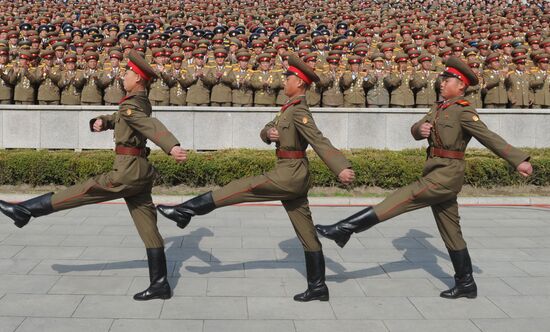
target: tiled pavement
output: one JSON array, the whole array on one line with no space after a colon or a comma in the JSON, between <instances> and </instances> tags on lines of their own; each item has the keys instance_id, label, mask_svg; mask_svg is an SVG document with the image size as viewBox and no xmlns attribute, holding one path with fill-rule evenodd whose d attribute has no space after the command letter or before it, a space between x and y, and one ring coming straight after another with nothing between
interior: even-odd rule
<instances>
[{"instance_id":1,"label":"tiled pavement","mask_svg":"<svg viewBox=\"0 0 550 332\"><path fill-rule=\"evenodd\" d=\"M536 207L461 207L463 229L471 252L479 294L477 299L443 300L437 294L452 284L452 267L428 208L403 215L353 237L344 250L323 239L327 263L327 277L331 295L330 302L297 303L292 300L292 295L305 289L303 254L282 206L243 206L223 208L205 216L195 218L187 229L181 230L164 218L159 219L161 232L166 239L169 274L175 297L166 301L134 302L131 296L146 287L148 282L145 253L125 206L120 204L102 204L65 211L35 220L24 229L16 229L4 216L0 215L0 331L210 331L316 331L467 332L550 331L550 210ZM357 211L360 207L312 207L316 223L329 223Z\"/></svg>"}]
</instances>

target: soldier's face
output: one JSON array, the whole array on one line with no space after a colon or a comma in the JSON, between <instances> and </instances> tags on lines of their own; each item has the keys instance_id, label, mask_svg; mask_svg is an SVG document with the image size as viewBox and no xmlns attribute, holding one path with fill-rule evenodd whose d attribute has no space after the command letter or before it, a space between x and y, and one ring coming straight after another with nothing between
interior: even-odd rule
<instances>
[{"instance_id":1,"label":"soldier's face","mask_svg":"<svg viewBox=\"0 0 550 332\"><path fill-rule=\"evenodd\" d=\"M449 99L457 97L463 95L465 87L465 85L460 79L452 77L442 77L441 88L441 96L445 99Z\"/></svg>"},{"instance_id":2,"label":"soldier's face","mask_svg":"<svg viewBox=\"0 0 550 332\"><path fill-rule=\"evenodd\" d=\"M8 56L6 55L0 55L0 64L6 64L8 61Z\"/></svg>"},{"instance_id":3,"label":"soldier's face","mask_svg":"<svg viewBox=\"0 0 550 332\"><path fill-rule=\"evenodd\" d=\"M124 78L123 85L125 90L129 92L133 90L137 85L137 84L141 79L139 75L129 68L125 73Z\"/></svg>"},{"instance_id":4,"label":"soldier's face","mask_svg":"<svg viewBox=\"0 0 550 332\"><path fill-rule=\"evenodd\" d=\"M303 94L304 90L304 85L305 83L298 77L294 75L291 75L286 77L284 89L285 95L291 98L300 94Z\"/></svg>"},{"instance_id":5,"label":"soldier's face","mask_svg":"<svg viewBox=\"0 0 550 332\"><path fill-rule=\"evenodd\" d=\"M76 65L74 62L67 62L65 65L68 70L74 70Z\"/></svg>"},{"instance_id":6,"label":"soldier's face","mask_svg":"<svg viewBox=\"0 0 550 332\"><path fill-rule=\"evenodd\" d=\"M220 66L224 64L225 60L225 57L217 57L215 58L216 64Z\"/></svg>"}]
</instances>

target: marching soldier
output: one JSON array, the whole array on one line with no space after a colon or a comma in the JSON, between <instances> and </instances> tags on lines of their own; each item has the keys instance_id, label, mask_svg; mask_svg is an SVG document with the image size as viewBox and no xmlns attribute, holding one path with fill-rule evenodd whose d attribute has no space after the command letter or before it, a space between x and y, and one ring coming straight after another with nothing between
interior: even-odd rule
<instances>
[{"instance_id":1,"label":"marching soldier","mask_svg":"<svg viewBox=\"0 0 550 332\"><path fill-rule=\"evenodd\" d=\"M515 70L509 72L505 79L505 83L508 93L508 98L511 108L528 108L532 104L533 98L532 92L530 86L531 75L526 69L525 63L527 58L525 55L514 57L513 61L515 65Z\"/></svg>"},{"instance_id":2,"label":"marching soldier","mask_svg":"<svg viewBox=\"0 0 550 332\"><path fill-rule=\"evenodd\" d=\"M120 61L124 58L121 52L114 50L109 53L110 62L105 64L99 80L104 92L104 97L103 97L105 105L118 105L119 102L125 95L123 84L124 70L120 65Z\"/></svg>"},{"instance_id":3,"label":"marching soldier","mask_svg":"<svg viewBox=\"0 0 550 332\"><path fill-rule=\"evenodd\" d=\"M183 55L175 52L170 57L172 65L170 70L167 72L168 79L167 83L170 88L170 106L185 106L187 101L187 86L184 77L186 73L186 70L182 68Z\"/></svg>"},{"instance_id":4,"label":"marching soldier","mask_svg":"<svg viewBox=\"0 0 550 332\"><path fill-rule=\"evenodd\" d=\"M152 108L147 98L146 89L146 82L155 75L155 71L133 50L129 55L129 68L124 78L124 86L128 94L120 103L118 112L90 120L90 129L95 132L113 129L116 155L112 171L94 177L81 184L77 184L57 193L48 193L17 204L11 204L0 200L0 211L12 219L17 227L24 227L31 219L68 209L84 205L124 198L139 234L146 247L150 277L150 286L144 291L134 295L134 300L169 299L172 295L169 284L164 249L164 242L158 230L155 206L152 201L151 192L156 171L147 158L148 152L146 145L148 138L178 162L186 161L186 152L181 149L177 140L160 121L151 117Z\"/></svg>"},{"instance_id":5,"label":"marching soldier","mask_svg":"<svg viewBox=\"0 0 550 332\"><path fill-rule=\"evenodd\" d=\"M211 98L210 96L211 106L231 106L232 97L231 82L229 75L232 71L232 67L226 65L227 51L222 48L214 50L215 64L209 68L204 80L205 84L211 88Z\"/></svg>"},{"instance_id":6,"label":"marching soldier","mask_svg":"<svg viewBox=\"0 0 550 332\"><path fill-rule=\"evenodd\" d=\"M276 99L278 90L282 88L282 82L279 75L272 72L270 67L271 63L271 55L266 53L261 53L257 59L259 63L259 70L254 73L251 78L251 87L255 90L254 103L255 106L275 106Z\"/></svg>"},{"instance_id":7,"label":"marching soldier","mask_svg":"<svg viewBox=\"0 0 550 332\"><path fill-rule=\"evenodd\" d=\"M390 102L390 107L414 107L414 94L411 88L412 71L408 67L408 56L402 52L396 55L395 61L398 65L397 71L392 72L385 80L386 85L391 89Z\"/></svg>"},{"instance_id":8,"label":"marching soldier","mask_svg":"<svg viewBox=\"0 0 550 332\"><path fill-rule=\"evenodd\" d=\"M63 105L80 105L81 101L81 90L85 82L82 70L77 70L76 66L78 59L76 54L69 54L64 57L64 69L61 73L61 76L58 85L61 91L61 95L60 102Z\"/></svg>"},{"instance_id":9,"label":"marching soldier","mask_svg":"<svg viewBox=\"0 0 550 332\"><path fill-rule=\"evenodd\" d=\"M390 94L386 85L386 78L389 74L388 68L386 70L384 59L382 53L377 52L372 55L371 58L373 64L373 68L370 72L365 83L365 87L367 90L366 98L368 107L377 108L385 108L389 107L390 99Z\"/></svg>"},{"instance_id":10,"label":"marching soldier","mask_svg":"<svg viewBox=\"0 0 550 332\"><path fill-rule=\"evenodd\" d=\"M0 49L0 104L11 104L13 99L13 86L16 82L12 64L9 63L9 51L8 47L2 46Z\"/></svg>"},{"instance_id":11,"label":"marching soldier","mask_svg":"<svg viewBox=\"0 0 550 332\"><path fill-rule=\"evenodd\" d=\"M495 109L496 108L506 108L508 98L506 88L504 82L505 78L508 73L507 71L501 69L500 58L500 53L492 53L486 58L487 68L483 73L483 82L482 89L486 90L484 101L485 108Z\"/></svg>"},{"instance_id":12,"label":"marching soldier","mask_svg":"<svg viewBox=\"0 0 550 332\"><path fill-rule=\"evenodd\" d=\"M34 80L38 86L37 102L41 105L59 105L60 101L60 91L58 84L61 76L60 73L60 68L54 65L54 50L44 50L41 55L44 62L35 70L34 75L35 76Z\"/></svg>"},{"instance_id":13,"label":"marching soldier","mask_svg":"<svg viewBox=\"0 0 550 332\"><path fill-rule=\"evenodd\" d=\"M430 54L421 54L419 60L421 66L421 70L414 73L411 82L411 87L416 91L416 100L415 104L417 108L428 108L436 102L437 98L435 87L436 81L438 77L438 73L432 69L433 60Z\"/></svg>"},{"instance_id":14,"label":"marching soldier","mask_svg":"<svg viewBox=\"0 0 550 332\"><path fill-rule=\"evenodd\" d=\"M442 74L441 93L442 101L435 104L423 118L412 126L411 133L416 140L428 139L429 147L422 178L392 193L381 203L373 207L369 207L335 224L325 226L317 225L316 230L323 236L335 241L340 247L344 246L352 234L364 231L379 223L409 211L431 206L441 236L449 253L455 272L455 286L448 290L441 292L440 297L454 299L462 297L473 298L477 297L477 287L474 280L471 261L466 244L461 231L457 197L463 185L465 169L464 152L471 138L474 137L493 152L515 167L522 176L529 176L532 172L532 166L528 161L530 157L524 152L513 147L495 133L489 130L470 103L462 98L467 86L478 84L478 79L468 66L458 58L450 57L447 61L447 70Z\"/></svg>"},{"instance_id":15,"label":"marching soldier","mask_svg":"<svg viewBox=\"0 0 550 332\"><path fill-rule=\"evenodd\" d=\"M170 89L168 84L169 78L164 62L165 53L163 48L153 48L152 53L154 63L152 66L156 73L156 78L152 78L149 93L149 98L153 106L169 106Z\"/></svg>"},{"instance_id":16,"label":"marching soldier","mask_svg":"<svg viewBox=\"0 0 550 332\"><path fill-rule=\"evenodd\" d=\"M35 104L35 99L34 76L30 67L30 61L32 60L30 52L26 50L19 51L18 60L15 65L13 72L15 77L14 80L14 98L15 104L30 105Z\"/></svg>"},{"instance_id":17,"label":"marching soldier","mask_svg":"<svg viewBox=\"0 0 550 332\"><path fill-rule=\"evenodd\" d=\"M101 74L97 67L98 67L98 62L99 56L97 52L88 52L85 54L86 64L87 68L85 69L83 74L84 80L84 84L81 95L81 105L101 105L103 100L101 82L98 80Z\"/></svg>"},{"instance_id":18,"label":"marching soldier","mask_svg":"<svg viewBox=\"0 0 550 332\"><path fill-rule=\"evenodd\" d=\"M204 67L204 59L206 55L206 49L198 48L193 51L193 55L194 59L192 64L187 67L187 72L185 78L185 85L189 86L187 96L187 106L208 106L210 102L210 91L204 82L206 71Z\"/></svg>"},{"instance_id":19,"label":"marching soldier","mask_svg":"<svg viewBox=\"0 0 550 332\"><path fill-rule=\"evenodd\" d=\"M366 82L368 81L367 77L367 73L362 67L363 58L353 55L348 57L349 70L345 71L340 81L340 86L344 93L344 107L349 108L361 108L365 107L366 99L365 94Z\"/></svg>"},{"instance_id":20,"label":"marching soldier","mask_svg":"<svg viewBox=\"0 0 550 332\"><path fill-rule=\"evenodd\" d=\"M342 77L343 73L340 69L340 57L336 56L327 56L326 60L329 65L329 70L320 74L320 80L318 84L319 88L321 88L323 92L322 93L323 107L334 107L332 108L341 107L344 105L344 96L340 85L340 81Z\"/></svg>"},{"instance_id":21,"label":"marching soldier","mask_svg":"<svg viewBox=\"0 0 550 332\"><path fill-rule=\"evenodd\" d=\"M550 75L548 61L549 63L550 54L544 53L535 58L535 62L537 66L533 71L533 78L530 84L531 89L534 91L533 108L550 108Z\"/></svg>"},{"instance_id":22,"label":"marching soldier","mask_svg":"<svg viewBox=\"0 0 550 332\"><path fill-rule=\"evenodd\" d=\"M329 301L329 292L325 282L325 265L321 244L316 236L311 217L307 196L310 185L310 174L305 151L308 145L312 147L343 184L352 183L355 173L350 169L351 165L341 152L333 147L329 140L324 137L317 127L305 101L305 91L308 85L319 79L312 69L294 55L290 55L289 60L288 78L284 86L289 100L274 120L268 123L259 135L266 144L276 143L278 161L274 169L263 175L237 180L217 190L203 194L176 206L159 205L157 209L166 217L175 221L180 228L186 227L193 216L207 214L215 209L244 202L254 202L280 200L287 212L305 252L308 287L306 291L293 297L295 301L305 302L314 300Z\"/></svg>"},{"instance_id":23,"label":"marching soldier","mask_svg":"<svg viewBox=\"0 0 550 332\"><path fill-rule=\"evenodd\" d=\"M252 55L245 49L237 51L236 56L238 63L228 75L228 79L231 83L232 91L232 102L233 106L243 106L248 107L253 105L253 91L250 84L250 80L253 72L249 65L249 61Z\"/></svg>"}]
</instances>

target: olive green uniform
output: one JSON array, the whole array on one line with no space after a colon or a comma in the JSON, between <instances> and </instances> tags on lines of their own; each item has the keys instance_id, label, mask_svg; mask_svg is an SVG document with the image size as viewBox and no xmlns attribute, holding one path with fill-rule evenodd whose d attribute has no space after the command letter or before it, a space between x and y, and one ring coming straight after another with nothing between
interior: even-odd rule
<instances>
[{"instance_id":1,"label":"olive green uniform","mask_svg":"<svg viewBox=\"0 0 550 332\"><path fill-rule=\"evenodd\" d=\"M39 104L44 105L58 105L60 102L60 90L58 86L58 83L61 77L59 67L55 66L56 67L47 68L41 65L34 73L35 79L34 79L38 86L37 100Z\"/></svg>"},{"instance_id":2,"label":"olive green uniform","mask_svg":"<svg viewBox=\"0 0 550 332\"><path fill-rule=\"evenodd\" d=\"M436 81L438 77L438 73L434 71L428 70L419 70L414 73L410 82L411 86L415 92L415 103L416 107L421 108L428 108L436 102L437 96L435 86Z\"/></svg>"},{"instance_id":3,"label":"olive green uniform","mask_svg":"<svg viewBox=\"0 0 550 332\"><path fill-rule=\"evenodd\" d=\"M232 104L235 106L253 106L253 92L252 88L250 84L250 80L253 73L252 69L242 70L236 65L228 75L227 80L231 83L232 93L231 91L232 99Z\"/></svg>"},{"instance_id":4,"label":"olive green uniform","mask_svg":"<svg viewBox=\"0 0 550 332\"><path fill-rule=\"evenodd\" d=\"M279 89L281 89L283 85L281 78L281 76L279 72L276 73L272 71L256 71L251 78L251 87L255 90L254 101L254 106L275 106L276 104L277 93Z\"/></svg>"},{"instance_id":5,"label":"olive green uniform","mask_svg":"<svg viewBox=\"0 0 550 332\"><path fill-rule=\"evenodd\" d=\"M35 70L28 68L19 68L15 74L14 100L16 104L25 104L27 105L34 104L35 98L35 94L34 81L35 79L33 74Z\"/></svg>"},{"instance_id":6,"label":"olive green uniform","mask_svg":"<svg viewBox=\"0 0 550 332\"><path fill-rule=\"evenodd\" d=\"M170 89L170 93L169 104L172 106L185 106L187 102L187 81L185 81L185 76L187 71L184 69L172 69L168 72L167 79L167 83Z\"/></svg>"},{"instance_id":7,"label":"olive green uniform","mask_svg":"<svg viewBox=\"0 0 550 332\"><path fill-rule=\"evenodd\" d=\"M13 99L13 86L15 83L15 76L13 71L13 67L10 63L6 65L0 65L0 104L11 104Z\"/></svg>"},{"instance_id":8,"label":"olive green uniform","mask_svg":"<svg viewBox=\"0 0 550 332\"><path fill-rule=\"evenodd\" d=\"M229 76L232 71L232 66L215 66L209 67L204 80L205 84L210 87L211 91L210 101L212 106L231 106L232 98L232 91L231 87L232 83L230 76ZM222 76L218 77L218 72Z\"/></svg>"},{"instance_id":9,"label":"olive green uniform","mask_svg":"<svg viewBox=\"0 0 550 332\"><path fill-rule=\"evenodd\" d=\"M105 67L101 74L99 78L100 84L103 88L104 94L103 100L104 98L105 105L118 105L121 99L125 96L125 92L123 84L123 74L120 67L113 68L111 67Z\"/></svg>"},{"instance_id":10,"label":"olive green uniform","mask_svg":"<svg viewBox=\"0 0 550 332\"><path fill-rule=\"evenodd\" d=\"M483 75L483 83L481 87L485 89L485 93L484 102L485 108L506 108L507 103L508 99L506 88L504 82L505 78L500 70L484 70Z\"/></svg>"},{"instance_id":11,"label":"olive green uniform","mask_svg":"<svg viewBox=\"0 0 550 332\"><path fill-rule=\"evenodd\" d=\"M367 91L366 98L368 107L389 107L390 99L390 94L387 86L385 80L389 73L383 70L374 69L367 75L365 83L365 88Z\"/></svg>"},{"instance_id":12,"label":"olive green uniform","mask_svg":"<svg viewBox=\"0 0 550 332\"><path fill-rule=\"evenodd\" d=\"M200 69L204 70L202 71L206 76L207 68L200 68L195 65L192 65L187 68L187 72L185 78L184 84L188 86L187 97L187 104L190 106L208 106L210 102L210 90L204 82L204 76L200 77L194 74Z\"/></svg>"},{"instance_id":13,"label":"olive green uniform","mask_svg":"<svg viewBox=\"0 0 550 332\"><path fill-rule=\"evenodd\" d=\"M451 250L461 250L467 247L462 235L458 210L457 195L461 190L464 181L465 163L463 158L438 157L432 148L443 149L446 153L459 154L464 152L471 138L475 137L483 145L515 167L529 159L529 155L511 146L501 137L488 129L472 106L460 96L437 104L419 121L412 126L411 131L416 140L422 139L418 132L419 126L428 121L434 126L429 139L428 158L424 166L423 175L420 179L392 193L382 202L373 208L379 220L383 221L403 213L425 207L431 206L439 230L447 248Z\"/></svg>"},{"instance_id":14,"label":"olive green uniform","mask_svg":"<svg viewBox=\"0 0 550 332\"><path fill-rule=\"evenodd\" d=\"M72 70L74 71L62 70L61 75L58 85L61 91L61 95L60 102L63 105L80 105L81 101L81 90L84 84L84 79L82 70Z\"/></svg>"},{"instance_id":15,"label":"olive green uniform","mask_svg":"<svg viewBox=\"0 0 550 332\"><path fill-rule=\"evenodd\" d=\"M329 71L324 72L319 75L320 81L317 85L322 89L322 95L323 107L342 107L344 104L344 96L340 84L342 73L337 71Z\"/></svg>"},{"instance_id":16,"label":"olive green uniform","mask_svg":"<svg viewBox=\"0 0 550 332\"><path fill-rule=\"evenodd\" d=\"M51 199L53 211L58 211L95 203L124 198L126 202L139 234L147 248L157 248L165 246L157 228L156 210L151 197L151 189L156 175L156 171L147 158L145 152L147 139L152 141L167 153L179 142L165 127L161 122L151 116L152 109L146 93L142 91L124 98L119 107L119 111L111 115L104 115L90 121L90 129L96 119L103 119L103 130L114 129L114 140L116 145L120 147L141 149L144 153L140 155L117 154L114 161L113 170L107 173L96 176L80 184L75 185L53 195Z\"/></svg>"},{"instance_id":17,"label":"olive green uniform","mask_svg":"<svg viewBox=\"0 0 550 332\"><path fill-rule=\"evenodd\" d=\"M537 69L532 71L533 77L529 86L534 90L533 103L533 108L550 108L550 73Z\"/></svg>"},{"instance_id":18,"label":"olive green uniform","mask_svg":"<svg viewBox=\"0 0 550 332\"><path fill-rule=\"evenodd\" d=\"M103 93L101 83L99 80L101 73L98 69L86 69L83 74L84 78L84 85L82 89L81 96L81 105L101 105L103 100Z\"/></svg>"},{"instance_id":19,"label":"olive green uniform","mask_svg":"<svg viewBox=\"0 0 550 332\"><path fill-rule=\"evenodd\" d=\"M279 158L274 169L262 175L234 181L223 187L211 193L216 207L221 207L244 202L252 202L280 200L288 214L305 251L319 251L321 246L314 229L307 198L307 194L311 184L311 178L308 159L306 157L297 159L287 159ZM305 151L309 144L327 165L332 172L337 175L343 170L350 167L350 163L339 150L333 147L329 140L325 138L316 126L305 100L305 96L298 96L282 107L279 115L265 126L260 135L263 141L269 144L271 143L267 137L267 131L271 128L276 128L279 133L279 140L276 144L277 150L300 152Z\"/></svg>"},{"instance_id":20,"label":"olive green uniform","mask_svg":"<svg viewBox=\"0 0 550 332\"><path fill-rule=\"evenodd\" d=\"M402 72L393 72L388 76L384 80L389 89L391 89L390 98L390 107L413 107L415 103L414 94L411 88L412 71L404 71Z\"/></svg>"},{"instance_id":21,"label":"olive green uniform","mask_svg":"<svg viewBox=\"0 0 550 332\"><path fill-rule=\"evenodd\" d=\"M532 104L533 100L533 95L530 86L531 76L528 71L524 71L514 70L506 77L505 81L505 85L507 89L508 95L508 100L510 104L511 108L528 108Z\"/></svg>"},{"instance_id":22,"label":"olive green uniform","mask_svg":"<svg viewBox=\"0 0 550 332\"><path fill-rule=\"evenodd\" d=\"M353 107L357 107L361 108L366 106L366 98L365 94L366 84L367 80L364 79L367 77L366 72L354 73L350 71L345 71L340 81L340 86L344 93L344 107L350 108Z\"/></svg>"}]
</instances>

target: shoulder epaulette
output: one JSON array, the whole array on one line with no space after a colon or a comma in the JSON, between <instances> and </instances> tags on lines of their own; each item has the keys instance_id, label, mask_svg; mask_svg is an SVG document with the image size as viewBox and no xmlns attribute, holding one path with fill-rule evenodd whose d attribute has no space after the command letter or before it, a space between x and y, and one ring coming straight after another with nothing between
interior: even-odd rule
<instances>
[{"instance_id":1,"label":"shoulder epaulette","mask_svg":"<svg viewBox=\"0 0 550 332\"><path fill-rule=\"evenodd\" d=\"M465 107L468 106L472 105L471 104L468 100L462 99L461 100L457 100L456 103L457 104L458 104Z\"/></svg>"}]
</instances>

